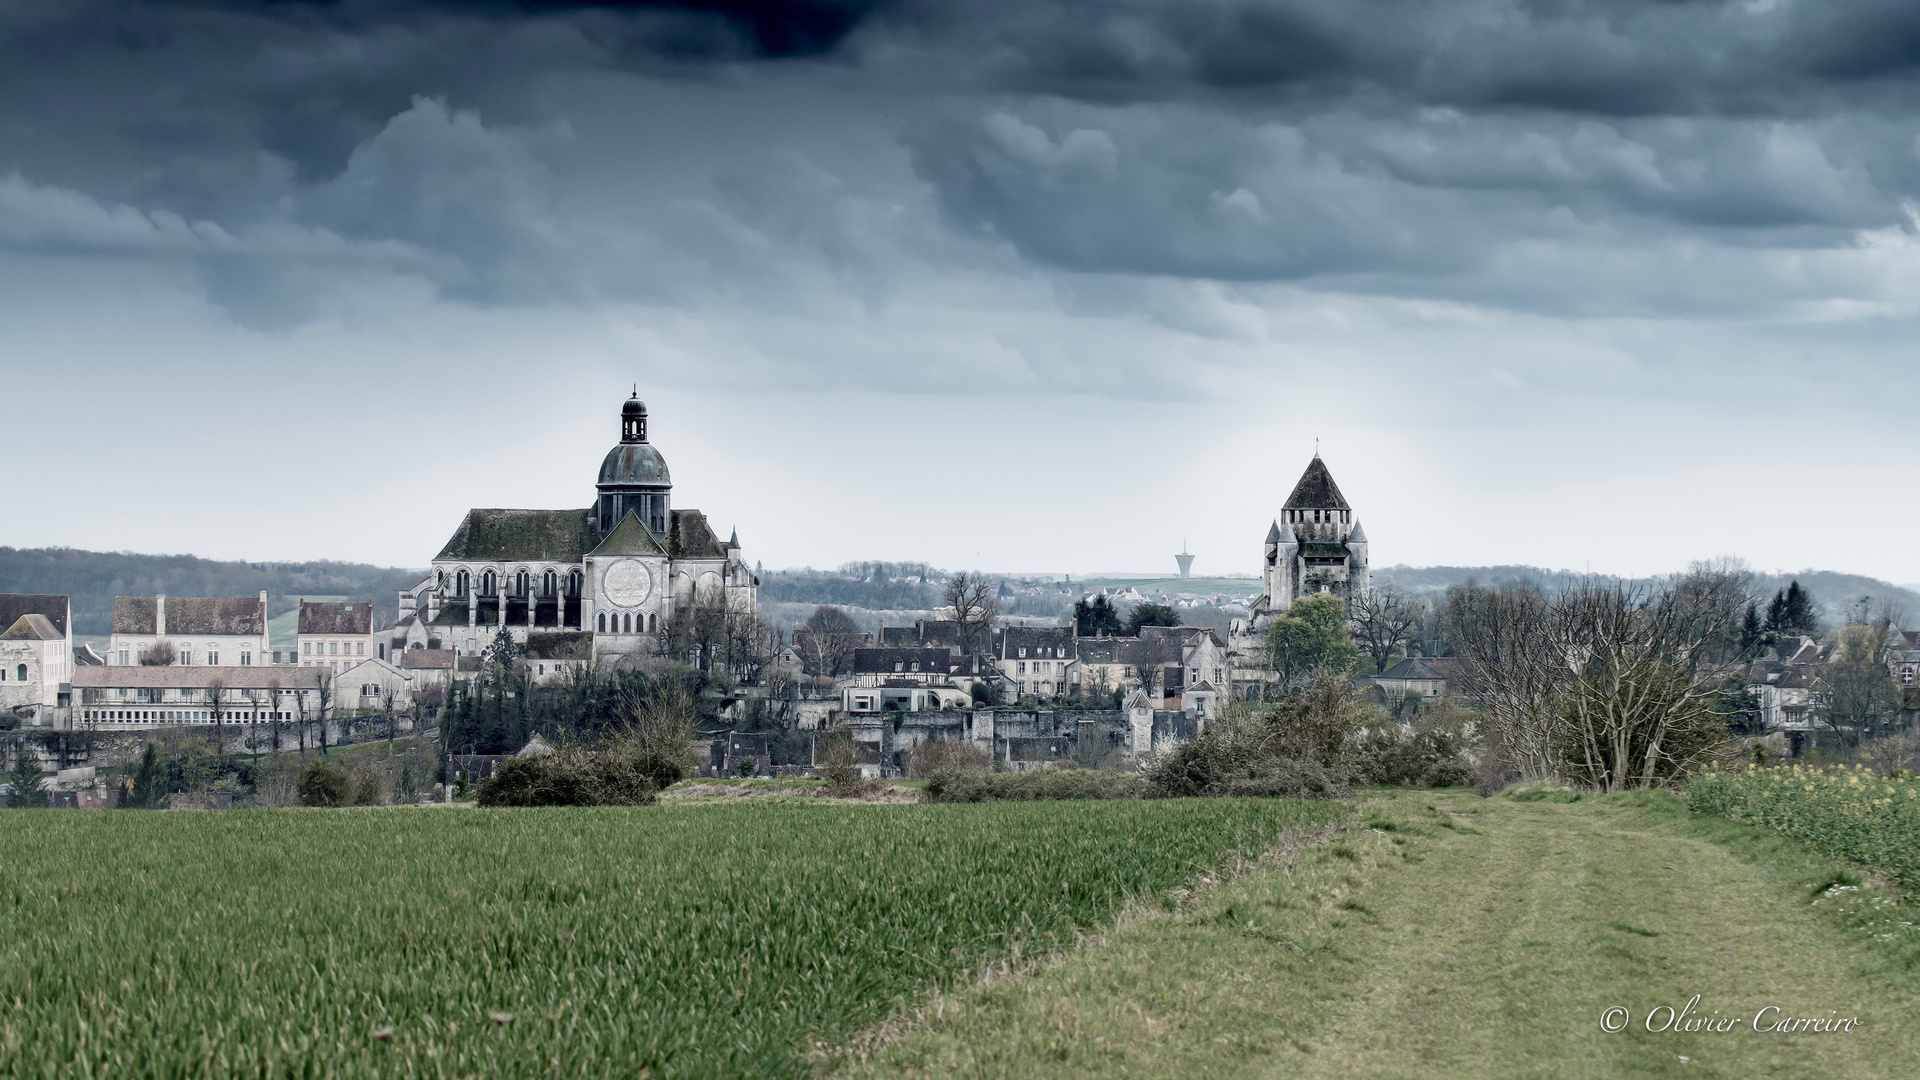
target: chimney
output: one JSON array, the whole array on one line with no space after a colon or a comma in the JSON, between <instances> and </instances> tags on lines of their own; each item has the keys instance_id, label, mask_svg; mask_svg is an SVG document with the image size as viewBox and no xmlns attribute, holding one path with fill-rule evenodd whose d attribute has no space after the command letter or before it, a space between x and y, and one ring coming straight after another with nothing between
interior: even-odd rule
<instances>
[{"instance_id":1,"label":"chimney","mask_svg":"<svg viewBox=\"0 0 1920 1080\"><path fill-rule=\"evenodd\" d=\"M165 598L164 594L157 594L156 599L156 614L155 633L158 638L166 635Z\"/></svg>"}]
</instances>

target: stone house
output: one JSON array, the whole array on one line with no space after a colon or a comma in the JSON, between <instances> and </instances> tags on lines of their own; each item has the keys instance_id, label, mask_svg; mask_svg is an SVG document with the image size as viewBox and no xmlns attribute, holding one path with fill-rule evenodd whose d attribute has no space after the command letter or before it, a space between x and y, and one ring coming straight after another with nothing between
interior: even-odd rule
<instances>
[{"instance_id":1,"label":"stone house","mask_svg":"<svg viewBox=\"0 0 1920 1080\"><path fill-rule=\"evenodd\" d=\"M325 668L336 673L345 671L370 657L385 659L385 642L375 643L372 602L313 602L302 598L299 603L296 638L296 647L301 665Z\"/></svg>"},{"instance_id":2,"label":"stone house","mask_svg":"<svg viewBox=\"0 0 1920 1080\"><path fill-rule=\"evenodd\" d=\"M119 667L139 666L150 651L163 642L175 649L174 663L180 666L268 666L267 597L264 591L255 598L193 597L116 597L107 656L108 665Z\"/></svg>"}]
</instances>

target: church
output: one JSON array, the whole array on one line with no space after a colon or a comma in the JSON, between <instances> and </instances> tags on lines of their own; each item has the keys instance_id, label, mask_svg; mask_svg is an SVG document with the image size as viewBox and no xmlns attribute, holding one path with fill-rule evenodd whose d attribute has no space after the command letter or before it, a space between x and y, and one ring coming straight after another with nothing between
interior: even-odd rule
<instances>
[{"instance_id":1,"label":"church","mask_svg":"<svg viewBox=\"0 0 1920 1080\"><path fill-rule=\"evenodd\" d=\"M1234 659L1234 697L1239 700L1257 700L1268 677L1263 673L1266 633L1274 616L1289 609L1296 600L1313 593L1330 592L1348 602L1367 595L1370 587L1367 536L1320 456L1316 453L1271 525L1262 550L1262 592L1250 606L1250 617L1233 623L1230 632L1230 654Z\"/></svg>"},{"instance_id":2,"label":"church","mask_svg":"<svg viewBox=\"0 0 1920 1080\"><path fill-rule=\"evenodd\" d=\"M504 625L518 644L590 641L592 659L602 663L657 654L657 635L696 604L723 603L732 611L751 614L756 608L758 579L742 558L737 531L723 543L698 509L674 509L670 475L664 457L648 440L647 409L636 393L621 406L621 438L601 462L593 505L570 510L472 509L434 559L428 577L400 595L400 624L394 629L406 648L444 648L468 657L486 649Z\"/></svg>"}]
</instances>

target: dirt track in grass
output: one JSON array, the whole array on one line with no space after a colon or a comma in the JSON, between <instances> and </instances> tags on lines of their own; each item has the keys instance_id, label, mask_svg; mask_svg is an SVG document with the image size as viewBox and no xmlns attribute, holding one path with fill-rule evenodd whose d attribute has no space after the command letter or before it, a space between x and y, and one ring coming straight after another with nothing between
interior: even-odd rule
<instances>
[{"instance_id":1,"label":"dirt track in grass","mask_svg":"<svg viewBox=\"0 0 1920 1080\"><path fill-rule=\"evenodd\" d=\"M1920 1075L1913 974L1876 954L1874 940L1838 926L1810 901L1831 863L1685 813L1671 796L1648 794L1562 803L1480 799L1467 793L1416 792L1376 798L1363 825L1171 911L1138 913L1097 943L1016 978L962 988L904 1021L871 1056L842 1070L860 1076L1055 1077L1618 1077L1903 1077ZM1860 1020L1850 1031L1784 1033L1754 1029L1756 1014L1765 1030L1784 1017ZM1726 1031L1658 1031L1697 994L1691 1013Z\"/></svg>"}]
</instances>

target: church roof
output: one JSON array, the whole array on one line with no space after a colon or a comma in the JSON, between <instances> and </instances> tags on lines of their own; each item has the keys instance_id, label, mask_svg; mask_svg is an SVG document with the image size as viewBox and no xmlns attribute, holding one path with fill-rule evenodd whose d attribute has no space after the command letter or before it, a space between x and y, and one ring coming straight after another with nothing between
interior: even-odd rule
<instances>
[{"instance_id":1,"label":"church roof","mask_svg":"<svg viewBox=\"0 0 1920 1080\"><path fill-rule=\"evenodd\" d=\"M618 486L671 487L671 480L664 458L650 443L638 442L617 444L606 455L598 475L597 486Z\"/></svg>"},{"instance_id":2,"label":"church roof","mask_svg":"<svg viewBox=\"0 0 1920 1080\"><path fill-rule=\"evenodd\" d=\"M679 529L681 558L725 558L727 552L701 512L695 509L672 510L672 516Z\"/></svg>"},{"instance_id":3,"label":"church roof","mask_svg":"<svg viewBox=\"0 0 1920 1080\"><path fill-rule=\"evenodd\" d=\"M1320 457L1316 453L1285 503L1283 509L1331 509L1346 510L1350 508Z\"/></svg>"},{"instance_id":4,"label":"church roof","mask_svg":"<svg viewBox=\"0 0 1920 1080\"><path fill-rule=\"evenodd\" d=\"M625 517L591 553L597 556L665 556L665 551L633 511L629 511Z\"/></svg>"},{"instance_id":5,"label":"church roof","mask_svg":"<svg viewBox=\"0 0 1920 1080\"><path fill-rule=\"evenodd\" d=\"M55 628L51 621L44 615L37 613L29 613L20 616L4 633L0 633L0 639L13 640L64 640L64 634Z\"/></svg>"},{"instance_id":6,"label":"church roof","mask_svg":"<svg viewBox=\"0 0 1920 1080\"><path fill-rule=\"evenodd\" d=\"M435 560L511 561L515 560L577 562L596 545L594 532L588 523L588 510L471 509Z\"/></svg>"}]
</instances>

